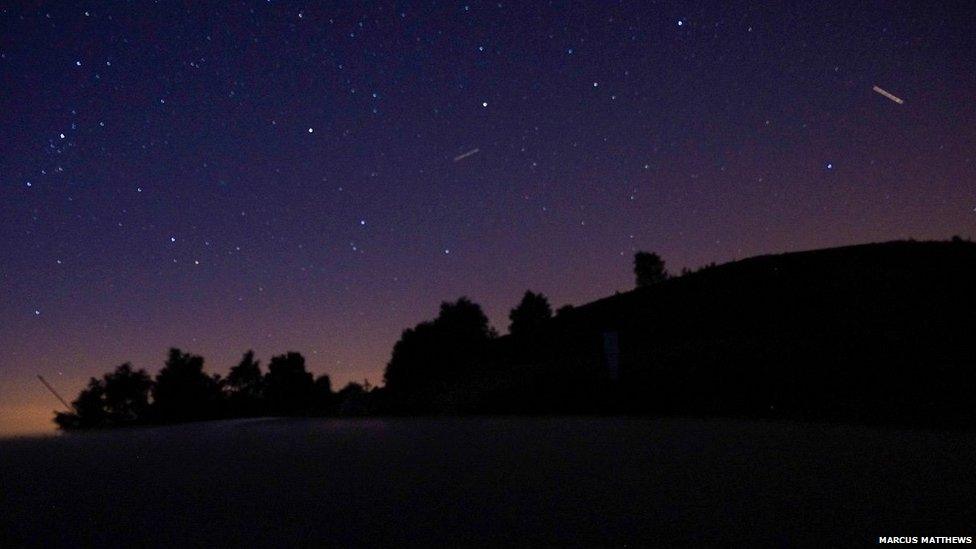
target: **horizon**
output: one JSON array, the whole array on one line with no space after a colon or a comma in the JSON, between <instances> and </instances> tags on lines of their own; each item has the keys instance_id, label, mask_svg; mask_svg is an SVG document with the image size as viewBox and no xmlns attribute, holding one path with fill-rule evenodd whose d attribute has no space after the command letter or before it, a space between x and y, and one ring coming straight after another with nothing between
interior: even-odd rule
<instances>
[{"instance_id":1,"label":"horizon","mask_svg":"<svg viewBox=\"0 0 976 549\"><path fill-rule=\"evenodd\" d=\"M70 402L87 380L126 362L155 374L171 346L204 356L208 372L224 374L250 348L262 362L287 351L302 352L312 373L330 375L335 387L367 379L376 386L402 330L435 316L440 302L466 296L482 306L493 327L504 333L509 312L526 289L545 294L553 306L580 305L633 287L632 257L638 249L660 253L671 271L763 255L896 240L976 238L976 111L970 107L976 91L976 43L963 5L810 6L743 7L583 3L564 10L538 5L476 3L439 6L305 7L254 2L231 6L10 6L1 11L0 70L8 83L0 115L6 146L0 158L0 348L0 436L52 432L57 402L34 377L41 374Z\"/></svg>"},{"instance_id":2,"label":"horizon","mask_svg":"<svg viewBox=\"0 0 976 549\"><path fill-rule=\"evenodd\" d=\"M34 436L48 434L55 434L52 417L53 411L62 411L65 406L58 406L53 410L45 410L43 414L36 410L28 410L20 416L14 416L14 422L4 421L4 416L0 415L0 437ZM859 247L910 243L914 244L937 243L948 243L959 236L955 234L952 238L927 240L905 239L871 242L821 248L806 249L787 252L767 253L738 258L733 258L725 262L716 262L712 266L719 267L758 258L819 252ZM316 375L324 374L329 376L332 382L333 390L337 390L349 383L361 383L365 381L376 387L383 385L383 373L381 367L376 379L362 378L337 379L327 371L320 371L310 368L311 372ZM584 303L570 303L574 307L584 307L621 294L628 293L638 288L632 287L625 290L615 290L611 293L598 296ZM262 371L267 371L267 365L271 357L289 352L297 352L308 358L300 349L288 349L274 352L266 356L255 353L255 358L261 363ZM203 355L205 371L209 374L219 374L225 378L229 369L239 362L234 360L224 369L214 368L213 364ZM489 327L494 328L500 336L510 335L507 328L507 314L503 322L493 322L489 315ZM145 370L154 379L164 362L161 358L156 366L141 366L133 363L133 368ZM126 360L95 374L94 378L108 372L114 367L131 361ZM64 394L56 387L52 387L59 395L70 402L73 398ZM433 318L435 306L428 318L418 319L415 324ZM166 348L161 354L163 358L171 348L180 348L171 346ZM253 349L248 348L238 353L238 358ZM42 390L53 399L57 398L46 388ZM673 279L683 276L671 271ZM182 351L197 354L191 349L181 349ZM964 242L972 242L971 237L965 237ZM34 375L34 380L44 376ZM693 268L689 274L695 273ZM413 327L413 323L405 328ZM439 302L450 301L446 299Z\"/></svg>"}]
</instances>

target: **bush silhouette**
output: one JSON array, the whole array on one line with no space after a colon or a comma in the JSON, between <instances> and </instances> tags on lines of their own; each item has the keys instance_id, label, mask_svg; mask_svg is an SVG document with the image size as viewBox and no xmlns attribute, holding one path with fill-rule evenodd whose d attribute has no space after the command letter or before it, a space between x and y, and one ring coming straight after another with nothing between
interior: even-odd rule
<instances>
[{"instance_id":1,"label":"bush silhouette","mask_svg":"<svg viewBox=\"0 0 976 549\"><path fill-rule=\"evenodd\" d=\"M371 410L369 401L370 393L368 386L354 382L350 382L335 394L339 403L339 414L345 416L358 416L367 415Z\"/></svg>"}]
</instances>

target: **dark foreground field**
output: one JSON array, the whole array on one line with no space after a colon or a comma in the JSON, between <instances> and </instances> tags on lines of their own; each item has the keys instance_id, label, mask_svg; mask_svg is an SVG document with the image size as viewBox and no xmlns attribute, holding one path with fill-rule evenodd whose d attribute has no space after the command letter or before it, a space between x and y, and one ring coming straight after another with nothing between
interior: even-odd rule
<instances>
[{"instance_id":1,"label":"dark foreground field","mask_svg":"<svg viewBox=\"0 0 976 549\"><path fill-rule=\"evenodd\" d=\"M976 534L976 434L829 425L712 420L591 418L514 419L462 419L378 420L261 420L212 423L45 438L0 440L0 546L206 546L559 544L612 546L660 544L708 545L713 544L843 546L876 544L879 536L971 536Z\"/></svg>"}]
</instances>

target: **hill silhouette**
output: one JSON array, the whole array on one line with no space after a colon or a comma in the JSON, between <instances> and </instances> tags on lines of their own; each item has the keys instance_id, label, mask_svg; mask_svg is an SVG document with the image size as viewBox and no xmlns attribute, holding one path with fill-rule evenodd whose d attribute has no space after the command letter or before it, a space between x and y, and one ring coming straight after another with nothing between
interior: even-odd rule
<instances>
[{"instance_id":1,"label":"hill silhouette","mask_svg":"<svg viewBox=\"0 0 976 549\"><path fill-rule=\"evenodd\" d=\"M948 242L898 241L756 257L669 276L660 257L642 252L635 256L636 289L580 306L559 308L554 316L544 295L528 291L511 313L510 335L498 336L479 306L465 298L441 304L439 317L407 329L393 350L382 387L354 384L334 393L327 375L313 380L300 354L292 352L272 358L266 375L250 352L226 379L203 373L203 359L175 349L155 381L127 364L100 380L94 378L75 402L72 413L57 415L56 422L65 429L264 415L569 414L712 415L976 426L976 345L976 244L956 238Z\"/></svg>"},{"instance_id":2,"label":"hill silhouette","mask_svg":"<svg viewBox=\"0 0 976 549\"><path fill-rule=\"evenodd\" d=\"M580 306L553 318L545 334L528 343L513 336L499 343L507 363L530 363L534 386L565 411L616 411L636 413L751 415L868 421L910 421L971 424L976 417L976 345L976 244L956 239L950 242L892 242L757 257L706 268Z\"/></svg>"}]
</instances>

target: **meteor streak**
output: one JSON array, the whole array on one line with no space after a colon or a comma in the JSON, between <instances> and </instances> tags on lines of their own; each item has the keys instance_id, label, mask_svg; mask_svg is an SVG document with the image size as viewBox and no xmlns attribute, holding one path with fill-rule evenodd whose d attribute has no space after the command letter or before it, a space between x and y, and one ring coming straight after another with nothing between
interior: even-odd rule
<instances>
[{"instance_id":1,"label":"meteor streak","mask_svg":"<svg viewBox=\"0 0 976 549\"><path fill-rule=\"evenodd\" d=\"M899 104L903 104L904 102L902 99L898 97L875 85L872 90L882 95Z\"/></svg>"},{"instance_id":2,"label":"meteor streak","mask_svg":"<svg viewBox=\"0 0 976 549\"><path fill-rule=\"evenodd\" d=\"M455 157L454 156L453 162L457 162L464 159L465 158L473 155L479 152L480 148L476 148L469 151Z\"/></svg>"}]
</instances>

